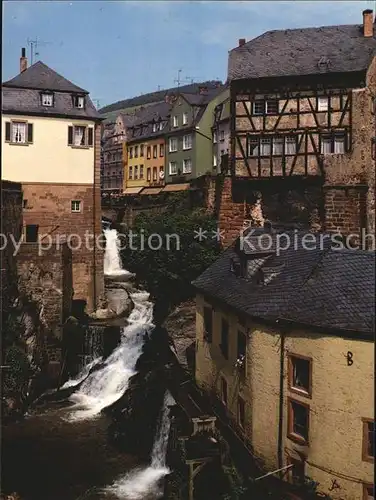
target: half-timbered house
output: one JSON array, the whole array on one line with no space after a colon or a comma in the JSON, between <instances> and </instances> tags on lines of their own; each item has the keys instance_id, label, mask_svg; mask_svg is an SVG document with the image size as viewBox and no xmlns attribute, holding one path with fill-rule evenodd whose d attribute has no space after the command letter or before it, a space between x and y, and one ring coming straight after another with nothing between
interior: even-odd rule
<instances>
[{"instance_id":1,"label":"half-timbered house","mask_svg":"<svg viewBox=\"0 0 376 500\"><path fill-rule=\"evenodd\" d=\"M346 233L361 233L361 228L374 230L374 159L373 148L375 133L374 99L376 95L376 46L373 11L367 10L363 12L363 24L270 31L248 42L244 39L239 39L239 46L229 52L228 76L231 92L231 177L227 181L227 186L239 185L239 180L248 182L248 189L256 189L254 181L263 181L259 186L267 185L266 181L284 180L284 185L299 185L303 189L313 182L320 186L323 200L321 214L322 229ZM243 225L240 209L233 206L239 228ZM220 225L226 230L226 217L220 216ZM234 235L234 218L227 212Z\"/></svg>"}]
</instances>

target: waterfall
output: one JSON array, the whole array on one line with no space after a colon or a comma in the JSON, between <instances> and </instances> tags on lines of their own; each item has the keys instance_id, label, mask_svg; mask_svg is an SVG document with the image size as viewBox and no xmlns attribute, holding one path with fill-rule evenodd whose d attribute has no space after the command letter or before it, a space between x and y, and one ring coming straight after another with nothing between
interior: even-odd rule
<instances>
[{"instance_id":1,"label":"waterfall","mask_svg":"<svg viewBox=\"0 0 376 500\"><path fill-rule=\"evenodd\" d=\"M170 393L166 392L157 429L151 456L151 464L147 468L141 469L135 469L129 473L123 478L114 483L111 487L108 487L106 491L110 492L119 498L130 500L143 500L159 498L163 497L163 492L160 486L160 481L170 472L166 465L166 455L170 428L169 407L174 401Z\"/></svg>"},{"instance_id":2,"label":"waterfall","mask_svg":"<svg viewBox=\"0 0 376 500\"><path fill-rule=\"evenodd\" d=\"M119 245L118 232L114 229L105 229L104 233L106 241L106 245L104 259L104 274L110 276L126 275L130 273L122 268L121 260L120 256Z\"/></svg>"},{"instance_id":3,"label":"waterfall","mask_svg":"<svg viewBox=\"0 0 376 500\"><path fill-rule=\"evenodd\" d=\"M130 295L135 306L128 319L129 325L122 328L120 344L105 361L102 367L88 376L84 381L78 391L72 394L70 400L76 403L68 417L69 420L78 420L95 417L105 408L119 399L127 388L130 377L134 375L136 362L142 352L145 336L152 327L153 304L149 300L149 294L145 292L137 292Z\"/></svg>"}]
</instances>

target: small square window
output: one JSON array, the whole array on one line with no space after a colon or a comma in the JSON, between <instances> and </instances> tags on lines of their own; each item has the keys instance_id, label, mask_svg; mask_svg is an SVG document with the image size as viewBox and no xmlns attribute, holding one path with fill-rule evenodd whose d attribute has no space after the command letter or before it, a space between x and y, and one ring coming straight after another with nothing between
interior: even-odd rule
<instances>
[{"instance_id":1,"label":"small square window","mask_svg":"<svg viewBox=\"0 0 376 500\"><path fill-rule=\"evenodd\" d=\"M266 107L265 107L267 115L268 114L278 114L279 110L279 104L277 99L270 99L266 101Z\"/></svg>"},{"instance_id":2,"label":"small square window","mask_svg":"<svg viewBox=\"0 0 376 500\"><path fill-rule=\"evenodd\" d=\"M292 440L301 444L308 444L309 430L309 406L289 398L288 403L288 438Z\"/></svg>"},{"instance_id":3,"label":"small square window","mask_svg":"<svg viewBox=\"0 0 376 500\"><path fill-rule=\"evenodd\" d=\"M38 237L39 225L31 224L30 225L26 225L25 234L26 242L30 243L34 243L38 241Z\"/></svg>"},{"instance_id":4,"label":"small square window","mask_svg":"<svg viewBox=\"0 0 376 500\"><path fill-rule=\"evenodd\" d=\"M45 93L43 94L42 95L42 104L43 106L47 106L52 107L53 105L53 94Z\"/></svg>"},{"instance_id":5,"label":"small square window","mask_svg":"<svg viewBox=\"0 0 376 500\"><path fill-rule=\"evenodd\" d=\"M262 99L258 100L255 100L253 103L253 114L256 115L262 115L264 114L265 106L265 101Z\"/></svg>"},{"instance_id":6,"label":"small square window","mask_svg":"<svg viewBox=\"0 0 376 500\"><path fill-rule=\"evenodd\" d=\"M74 99L74 107L82 109L83 107L84 109L85 98L82 96L75 96Z\"/></svg>"},{"instance_id":7,"label":"small square window","mask_svg":"<svg viewBox=\"0 0 376 500\"><path fill-rule=\"evenodd\" d=\"M289 383L289 387L291 391L307 396L311 396L312 390L312 382L311 378L312 368L312 360L309 358L301 356L291 354L288 358L289 368L288 375Z\"/></svg>"},{"instance_id":8,"label":"small square window","mask_svg":"<svg viewBox=\"0 0 376 500\"><path fill-rule=\"evenodd\" d=\"M81 201L76 200L72 200L71 203L71 211L74 212L81 212Z\"/></svg>"},{"instance_id":9,"label":"small square window","mask_svg":"<svg viewBox=\"0 0 376 500\"><path fill-rule=\"evenodd\" d=\"M328 109L328 97L318 97L317 102L317 110L320 111L327 111Z\"/></svg>"}]
</instances>

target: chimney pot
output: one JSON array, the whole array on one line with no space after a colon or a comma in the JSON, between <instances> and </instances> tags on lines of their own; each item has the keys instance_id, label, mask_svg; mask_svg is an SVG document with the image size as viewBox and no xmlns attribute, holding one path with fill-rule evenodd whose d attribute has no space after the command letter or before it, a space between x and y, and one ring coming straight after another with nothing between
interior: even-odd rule
<instances>
[{"instance_id":1,"label":"chimney pot","mask_svg":"<svg viewBox=\"0 0 376 500\"><path fill-rule=\"evenodd\" d=\"M208 89L207 86L199 86L199 94L201 95L205 95L208 93Z\"/></svg>"},{"instance_id":2,"label":"chimney pot","mask_svg":"<svg viewBox=\"0 0 376 500\"><path fill-rule=\"evenodd\" d=\"M24 48L23 47L21 51L20 66L20 73L24 72L27 68L28 63L27 62L26 53L26 49Z\"/></svg>"},{"instance_id":3,"label":"chimney pot","mask_svg":"<svg viewBox=\"0 0 376 500\"><path fill-rule=\"evenodd\" d=\"M244 38L242 38L238 40L238 45L239 47L244 45L246 43L246 39Z\"/></svg>"},{"instance_id":4,"label":"chimney pot","mask_svg":"<svg viewBox=\"0 0 376 500\"><path fill-rule=\"evenodd\" d=\"M373 15L373 11L370 9L368 9L363 11L363 33L364 37L373 37L373 22L374 24Z\"/></svg>"}]
</instances>

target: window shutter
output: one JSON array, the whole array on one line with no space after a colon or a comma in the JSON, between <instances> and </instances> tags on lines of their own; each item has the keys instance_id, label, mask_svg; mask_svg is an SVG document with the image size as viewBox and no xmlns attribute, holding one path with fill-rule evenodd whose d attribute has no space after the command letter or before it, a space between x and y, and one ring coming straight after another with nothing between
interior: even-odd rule
<instances>
[{"instance_id":1,"label":"window shutter","mask_svg":"<svg viewBox=\"0 0 376 500\"><path fill-rule=\"evenodd\" d=\"M88 144L89 146L93 146L93 129L91 126L88 130Z\"/></svg>"},{"instance_id":2,"label":"window shutter","mask_svg":"<svg viewBox=\"0 0 376 500\"><path fill-rule=\"evenodd\" d=\"M70 126L68 128L68 145L72 145L73 143L73 128L74 127Z\"/></svg>"},{"instance_id":3,"label":"window shutter","mask_svg":"<svg viewBox=\"0 0 376 500\"><path fill-rule=\"evenodd\" d=\"M27 139L28 143L32 143L33 141L33 124L28 124L28 135Z\"/></svg>"},{"instance_id":4,"label":"window shutter","mask_svg":"<svg viewBox=\"0 0 376 500\"><path fill-rule=\"evenodd\" d=\"M6 122L5 139L6 141L10 141L11 139L11 124L10 122Z\"/></svg>"}]
</instances>

